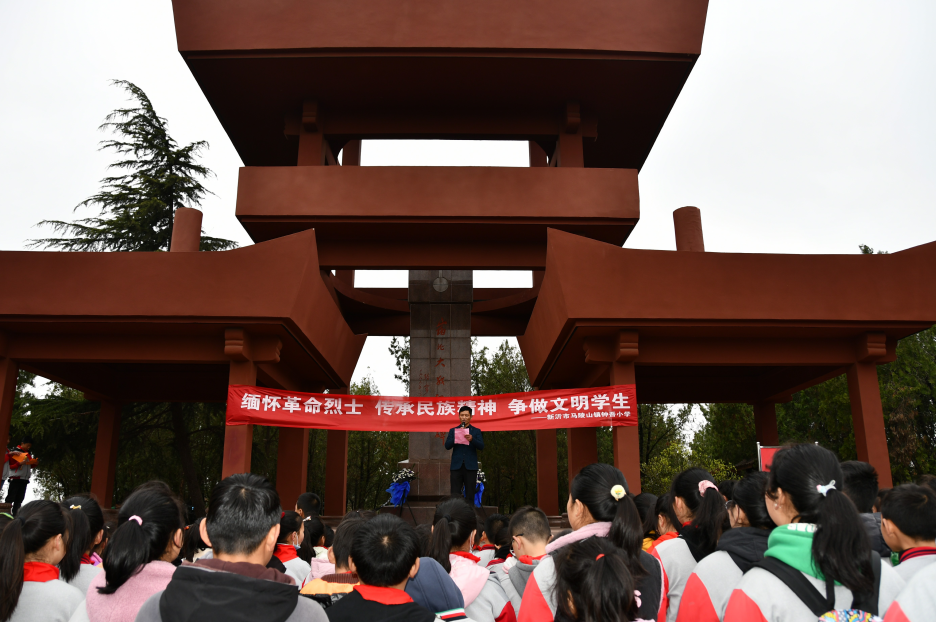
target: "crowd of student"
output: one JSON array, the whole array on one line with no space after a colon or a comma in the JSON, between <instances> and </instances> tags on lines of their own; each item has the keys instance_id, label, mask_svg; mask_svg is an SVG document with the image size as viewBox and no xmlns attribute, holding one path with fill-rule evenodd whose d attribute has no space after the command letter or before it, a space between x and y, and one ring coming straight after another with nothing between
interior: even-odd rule
<instances>
[{"instance_id":1,"label":"crowd of student","mask_svg":"<svg viewBox=\"0 0 936 622\"><path fill-rule=\"evenodd\" d=\"M656 620L660 622L854 620L919 621L936 619L936 477L879 492L874 468L861 462L840 463L830 451L804 443L779 450L768 473L753 473L738 481L716 483L707 471L693 467L676 476L666 496L631 495L622 472L604 463L584 467L571 482L567 510L570 529L553 535L547 515L535 507L520 507L511 517L495 514L480 523L475 510L459 497L438 504L431 524L414 528L393 514L358 511L347 514L334 531L318 518L323 504L315 494L303 494L293 510L284 510L275 489L265 478L247 473L228 477L212 491L206 518L186 527L182 505L166 484L152 481L137 488L120 507L117 524L111 532L96 501L88 496L27 503L16 516L0 515L0 622L309 622L474 620L478 622L602 621Z\"/></svg>"}]
</instances>

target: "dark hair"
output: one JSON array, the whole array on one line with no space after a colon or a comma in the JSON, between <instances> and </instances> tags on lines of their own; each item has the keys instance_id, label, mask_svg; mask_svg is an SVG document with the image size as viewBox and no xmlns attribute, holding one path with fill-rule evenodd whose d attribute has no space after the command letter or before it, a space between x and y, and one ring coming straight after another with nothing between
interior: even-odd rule
<instances>
[{"instance_id":1,"label":"dark hair","mask_svg":"<svg viewBox=\"0 0 936 622\"><path fill-rule=\"evenodd\" d=\"M299 494L296 505L303 513L306 518L313 516L319 516L323 505L321 499L317 494L309 492Z\"/></svg>"},{"instance_id":2,"label":"dark hair","mask_svg":"<svg viewBox=\"0 0 936 622\"><path fill-rule=\"evenodd\" d=\"M650 493L640 493L633 498L634 503L642 522L642 527L644 538L650 537L650 534L657 532L657 522L655 513L655 509L658 497Z\"/></svg>"},{"instance_id":3,"label":"dark hair","mask_svg":"<svg viewBox=\"0 0 936 622\"><path fill-rule=\"evenodd\" d=\"M631 497L627 494L628 486L625 478L621 471L611 465L603 463L593 463L581 469L572 482L570 488L570 499L581 501L587 508L596 521L612 522L607 538L624 552L628 567L633 576L642 576L646 572L638 559L642 551L643 529L638 511ZM623 486L625 494L620 500L616 500L610 490L617 485Z\"/></svg>"},{"instance_id":4,"label":"dark hair","mask_svg":"<svg viewBox=\"0 0 936 622\"><path fill-rule=\"evenodd\" d=\"M209 547L203 540L200 533L200 526L204 518L199 518L192 524L185 527L184 532L183 546L181 552L182 558L190 562L194 561L195 556L200 551Z\"/></svg>"},{"instance_id":5,"label":"dark hair","mask_svg":"<svg viewBox=\"0 0 936 622\"><path fill-rule=\"evenodd\" d=\"M441 564L447 573L451 571L449 555L453 548L462 546L470 538L471 534L477 527L477 520L474 509L461 497L456 497L444 501L436 506L433 522L434 527L428 556L434 559Z\"/></svg>"},{"instance_id":6,"label":"dark hair","mask_svg":"<svg viewBox=\"0 0 936 622\"><path fill-rule=\"evenodd\" d=\"M870 559L870 543L855 506L846 495L833 487L824 496L816 487L844 481L843 470L832 452L817 445L806 443L781 449L775 454L770 471L767 495L775 500L778 488L788 495L798 515L800 522L815 523L816 529L812 544L812 561L824 577L837 581L853 592L867 592L873 589L873 577Z\"/></svg>"},{"instance_id":7,"label":"dark hair","mask_svg":"<svg viewBox=\"0 0 936 622\"><path fill-rule=\"evenodd\" d=\"M82 557L91 552L95 545L95 541L98 535L104 528L104 518L99 504L93 498L82 496L78 496L69 498L62 502L62 507L72 515L72 527L70 531L68 550L59 565L62 580L70 582L79 574Z\"/></svg>"},{"instance_id":8,"label":"dark hair","mask_svg":"<svg viewBox=\"0 0 936 622\"><path fill-rule=\"evenodd\" d=\"M314 516L308 518L303 521L304 529L304 535L298 553L301 559L309 563L316 555L314 547L318 546L325 533L325 525L318 517Z\"/></svg>"},{"instance_id":9,"label":"dark hair","mask_svg":"<svg viewBox=\"0 0 936 622\"><path fill-rule=\"evenodd\" d=\"M879 489L875 499L874 505L872 509L876 512L880 512L880 509L883 505L885 498L893 488L887 488L883 489Z\"/></svg>"},{"instance_id":10,"label":"dark hair","mask_svg":"<svg viewBox=\"0 0 936 622\"><path fill-rule=\"evenodd\" d=\"M765 501L765 497L769 476L766 472L758 471L748 474L734 485L732 501L744 512L751 527L768 530L774 529L776 525L768 513Z\"/></svg>"},{"instance_id":11,"label":"dark hair","mask_svg":"<svg viewBox=\"0 0 936 622\"><path fill-rule=\"evenodd\" d=\"M928 474L924 474L918 479L917 483L922 486L926 486L936 492L936 475Z\"/></svg>"},{"instance_id":12,"label":"dark hair","mask_svg":"<svg viewBox=\"0 0 936 622\"><path fill-rule=\"evenodd\" d=\"M341 522L336 530L335 537L331 550L334 556L336 569L339 567L348 567L348 561L351 554L351 550L354 539L361 526L368 522L359 518L354 518Z\"/></svg>"},{"instance_id":13,"label":"dark hair","mask_svg":"<svg viewBox=\"0 0 936 622\"><path fill-rule=\"evenodd\" d=\"M678 534L682 526L673 508L673 494L668 492L658 498L654 513L655 515L654 526L658 531L658 518L661 516L665 517ZM658 532L659 536L665 535Z\"/></svg>"},{"instance_id":14,"label":"dark hair","mask_svg":"<svg viewBox=\"0 0 936 622\"><path fill-rule=\"evenodd\" d=\"M699 545L705 555L714 551L721 533L727 514L723 497L716 487L706 488L703 496L699 491L699 484L704 481L711 482L714 486L714 480L708 471L697 467L684 470L673 479L671 489L674 503L676 497L682 498L693 517L690 526L700 537Z\"/></svg>"},{"instance_id":15,"label":"dark hair","mask_svg":"<svg viewBox=\"0 0 936 622\"><path fill-rule=\"evenodd\" d=\"M216 485L211 494L206 520L207 533L213 549L217 552L228 554L250 554L258 548L273 527L279 524L282 513L278 494L270 482L262 476L248 473L242 473L229 476Z\"/></svg>"},{"instance_id":16,"label":"dark hair","mask_svg":"<svg viewBox=\"0 0 936 622\"><path fill-rule=\"evenodd\" d=\"M523 506L515 511L510 520L509 525L509 532L511 536L522 535L532 542L548 542L551 534L551 530L547 516L541 509L531 506Z\"/></svg>"},{"instance_id":17,"label":"dark hair","mask_svg":"<svg viewBox=\"0 0 936 622\"><path fill-rule=\"evenodd\" d=\"M739 480L729 479L727 480L723 480L717 483L717 487L720 493L726 501L733 500L733 491Z\"/></svg>"},{"instance_id":18,"label":"dark hair","mask_svg":"<svg viewBox=\"0 0 936 622\"><path fill-rule=\"evenodd\" d=\"M860 513L871 513L878 491L878 475L874 467L867 462L855 461L847 461L840 464L845 479L842 484L842 490L852 501Z\"/></svg>"},{"instance_id":19,"label":"dark hair","mask_svg":"<svg viewBox=\"0 0 936 622\"><path fill-rule=\"evenodd\" d=\"M881 516L892 522L902 533L911 538L931 541L936 539L936 492L927 487L914 484L907 484L891 489L885 498L881 510Z\"/></svg>"},{"instance_id":20,"label":"dark hair","mask_svg":"<svg viewBox=\"0 0 936 622\"><path fill-rule=\"evenodd\" d=\"M420 540L420 556L423 557L430 555L432 533L432 525L425 523L423 523L416 526L415 530Z\"/></svg>"},{"instance_id":21,"label":"dark hair","mask_svg":"<svg viewBox=\"0 0 936 622\"><path fill-rule=\"evenodd\" d=\"M370 520L376 517L377 513L374 510L358 509L356 510L352 510L348 512L343 516L342 521L350 518L361 518L365 520Z\"/></svg>"},{"instance_id":22,"label":"dark hair","mask_svg":"<svg viewBox=\"0 0 936 622\"><path fill-rule=\"evenodd\" d=\"M277 543L287 543L287 538L290 534L299 532L303 525L300 515L294 511L289 510L281 512L280 526L281 527L277 541Z\"/></svg>"},{"instance_id":23,"label":"dark hair","mask_svg":"<svg viewBox=\"0 0 936 622\"><path fill-rule=\"evenodd\" d=\"M472 413L472 408L466 405L462 405L459 409L458 413L461 414L461 412L467 411L471 417Z\"/></svg>"},{"instance_id":24,"label":"dark hair","mask_svg":"<svg viewBox=\"0 0 936 622\"><path fill-rule=\"evenodd\" d=\"M330 548L333 543L335 535L335 531L329 524L324 524L324 541L323 543L325 548Z\"/></svg>"},{"instance_id":25,"label":"dark hair","mask_svg":"<svg viewBox=\"0 0 936 622\"><path fill-rule=\"evenodd\" d=\"M0 622L5 622L11 618L17 606L23 585L25 555L37 552L44 547L49 540L60 534L66 541L72 517L59 504L45 500L37 500L23 505L14 519L7 523L0 535L0 549L3 553L0 557L0 592L3 596L0 600Z\"/></svg>"},{"instance_id":26,"label":"dark hair","mask_svg":"<svg viewBox=\"0 0 936 622\"><path fill-rule=\"evenodd\" d=\"M105 552L103 564L105 575L105 586L97 588L100 594L113 594L143 566L163 556L176 532L184 527L184 513L181 502L173 495L160 487L144 485L133 492L122 505L118 514L118 525ZM139 524L136 519L130 521L130 517L139 517Z\"/></svg>"},{"instance_id":27,"label":"dark hair","mask_svg":"<svg viewBox=\"0 0 936 622\"><path fill-rule=\"evenodd\" d=\"M484 533L490 543L496 545L496 541L498 532L509 525L510 517L503 514L494 513L487 517L484 524Z\"/></svg>"},{"instance_id":28,"label":"dark hair","mask_svg":"<svg viewBox=\"0 0 936 622\"><path fill-rule=\"evenodd\" d=\"M603 538L587 538L565 547L556 557L555 603L562 618L569 620L615 622L636 619L638 608L634 592L635 583L623 551Z\"/></svg>"},{"instance_id":29,"label":"dark hair","mask_svg":"<svg viewBox=\"0 0 936 622\"><path fill-rule=\"evenodd\" d=\"M404 581L419 557L420 548L418 536L410 525L392 514L380 514L373 519L365 522L359 527L351 546L350 558L354 562L358 576L363 584L381 587L386 587L396 585Z\"/></svg>"}]
</instances>

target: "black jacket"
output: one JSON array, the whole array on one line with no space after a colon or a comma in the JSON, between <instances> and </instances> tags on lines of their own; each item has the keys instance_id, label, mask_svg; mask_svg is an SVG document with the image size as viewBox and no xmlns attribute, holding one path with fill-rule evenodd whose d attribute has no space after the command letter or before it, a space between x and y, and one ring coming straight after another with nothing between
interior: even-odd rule
<instances>
[{"instance_id":1,"label":"black jacket","mask_svg":"<svg viewBox=\"0 0 936 622\"><path fill-rule=\"evenodd\" d=\"M451 470L459 470L463 464L467 470L478 470L478 466L477 451L484 449L484 445L482 432L473 426L469 426L468 431L472 438L468 445L454 444L454 432L455 428L450 429L444 443L445 449L452 449Z\"/></svg>"},{"instance_id":2,"label":"black jacket","mask_svg":"<svg viewBox=\"0 0 936 622\"><path fill-rule=\"evenodd\" d=\"M364 599L358 591L353 591L342 598L326 610L329 622L434 622L436 615L414 602L390 605Z\"/></svg>"},{"instance_id":3,"label":"black jacket","mask_svg":"<svg viewBox=\"0 0 936 622\"><path fill-rule=\"evenodd\" d=\"M732 560L742 572L747 572L754 564L763 559L767 548L770 531L751 527L740 527L731 529L723 533L717 545L716 550L724 551L728 553Z\"/></svg>"}]
</instances>

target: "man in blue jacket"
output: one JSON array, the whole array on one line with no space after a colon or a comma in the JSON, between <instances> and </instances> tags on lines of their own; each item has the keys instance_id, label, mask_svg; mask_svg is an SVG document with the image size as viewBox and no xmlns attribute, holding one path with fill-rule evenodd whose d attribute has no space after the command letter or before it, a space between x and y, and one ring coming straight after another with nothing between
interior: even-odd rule
<instances>
[{"instance_id":1,"label":"man in blue jacket","mask_svg":"<svg viewBox=\"0 0 936 622\"><path fill-rule=\"evenodd\" d=\"M478 467L477 451L484 449L482 431L470 425L473 410L467 406L462 406L459 411L460 425L450 429L444 444L446 449L453 449L450 471L451 496L462 496L462 487L464 486L465 496L470 505L473 505ZM455 444L455 432L456 428L467 428L465 439L469 444Z\"/></svg>"}]
</instances>

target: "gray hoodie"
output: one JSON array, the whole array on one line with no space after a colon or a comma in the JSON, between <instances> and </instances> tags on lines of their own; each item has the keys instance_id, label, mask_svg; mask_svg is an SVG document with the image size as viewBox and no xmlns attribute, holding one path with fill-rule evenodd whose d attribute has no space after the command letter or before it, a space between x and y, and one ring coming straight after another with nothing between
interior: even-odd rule
<instances>
[{"instance_id":1,"label":"gray hoodie","mask_svg":"<svg viewBox=\"0 0 936 622\"><path fill-rule=\"evenodd\" d=\"M517 558L511 557L506 561L493 567L489 581L498 582L503 589L518 615L522 597L528 581L540 560L536 559L530 564L520 562Z\"/></svg>"}]
</instances>

